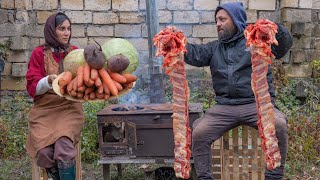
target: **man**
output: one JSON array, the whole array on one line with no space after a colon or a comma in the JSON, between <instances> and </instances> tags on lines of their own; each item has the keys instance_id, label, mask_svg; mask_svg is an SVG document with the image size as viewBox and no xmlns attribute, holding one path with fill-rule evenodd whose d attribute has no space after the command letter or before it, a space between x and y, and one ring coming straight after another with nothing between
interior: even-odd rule
<instances>
[{"instance_id":1,"label":"man","mask_svg":"<svg viewBox=\"0 0 320 180\"><path fill-rule=\"evenodd\" d=\"M192 141L193 145L192 150L198 180L209 179L213 179L211 168L211 144L225 133L234 128L240 125L247 125L257 129L257 111L253 92L251 88L251 72L252 72L250 51L245 47L246 41L243 33L246 26L246 14L241 2L235 3L229 3L218 6L215 12L215 17L218 34L218 40L202 45L187 44L187 53L185 57L185 62L191 65L199 67L210 66L213 85L216 95L216 100L217 104L213 107L207 110L204 116L194 122L193 126ZM284 166L286 158L288 138L287 129L287 120L285 115L274 107L276 134L281 156L281 166L272 170L266 170L265 175L266 180L274 180L281 179L284 174ZM272 46L272 52L278 60L285 55L292 45L292 38L288 31L282 26L278 24L278 32L275 36L279 43L279 46ZM270 67L267 76L270 94L273 100L275 95L272 83L272 76Z\"/></svg>"}]
</instances>

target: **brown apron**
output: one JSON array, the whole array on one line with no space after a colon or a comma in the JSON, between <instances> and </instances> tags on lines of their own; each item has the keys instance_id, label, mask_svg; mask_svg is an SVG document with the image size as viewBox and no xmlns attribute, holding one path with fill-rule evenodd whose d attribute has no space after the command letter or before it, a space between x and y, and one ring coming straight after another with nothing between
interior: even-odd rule
<instances>
[{"instance_id":1,"label":"brown apron","mask_svg":"<svg viewBox=\"0 0 320 180\"><path fill-rule=\"evenodd\" d=\"M35 100L34 105L29 112L29 133L26 144L26 149L29 155L34 158L39 150L45 147L55 143L56 140L63 136L69 137L73 142L73 144L77 144L80 139L80 135L83 125L84 121L83 108L82 103L75 102L67 100L66 99L55 94L53 90L51 90L46 93L42 95ZM45 68L47 75L54 74L58 74L59 65L53 58L51 50L50 49L45 52L44 64L45 62Z\"/></svg>"}]
</instances>

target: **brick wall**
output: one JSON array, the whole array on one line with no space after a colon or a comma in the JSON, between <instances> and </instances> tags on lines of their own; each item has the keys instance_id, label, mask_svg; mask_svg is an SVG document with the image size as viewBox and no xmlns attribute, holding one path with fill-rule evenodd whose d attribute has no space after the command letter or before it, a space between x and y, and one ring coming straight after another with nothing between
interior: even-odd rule
<instances>
[{"instance_id":1,"label":"brick wall","mask_svg":"<svg viewBox=\"0 0 320 180\"><path fill-rule=\"evenodd\" d=\"M40 0L0 0L0 44L11 42L4 72L2 73L1 88L4 90L25 90L24 86L25 82L24 78L27 68L27 63L33 48L43 43L44 39L43 32L44 24L48 16L59 10L64 12L70 17L73 24L73 38L71 42L81 48L83 48L89 43L93 43L93 39L101 43L113 37L119 37L128 39L136 48L139 52L140 60L140 65L136 73L142 79L139 83L142 89L149 82L147 77L145 77L145 68L148 68L148 35L146 23L146 0L48 0L44 1ZM275 22L279 22L283 24L291 31L294 38L294 45L290 51L283 60L287 73L289 77L308 77L312 75L312 70L310 65L310 61L319 57L320 53L320 28L319 24L320 18L320 0L237 0L243 3L246 9L249 23L253 23L259 18L267 18ZM189 42L196 43L206 43L217 38L217 34L214 19L214 9L220 4L233 1L231 0L158 0L159 17L160 27L170 24L175 25L182 30L187 37ZM188 71L201 71L208 72L207 68L195 68L188 66Z\"/></svg>"}]
</instances>

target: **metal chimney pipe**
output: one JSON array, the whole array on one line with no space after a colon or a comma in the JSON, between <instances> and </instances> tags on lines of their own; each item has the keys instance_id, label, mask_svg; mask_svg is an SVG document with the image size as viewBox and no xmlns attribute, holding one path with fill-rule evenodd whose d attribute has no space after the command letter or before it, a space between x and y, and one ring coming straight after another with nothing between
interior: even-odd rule
<instances>
[{"instance_id":1,"label":"metal chimney pipe","mask_svg":"<svg viewBox=\"0 0 320 180\"><path fill-rule=\"evenodd\" d=\"M159 28L158 11L157 0L146 0L146 13L147 17L148 37L149 59L149 68L151 83L150 92L149 94L151 103L166 103L165 94L163 80L163 74L161 70L161 66L162 62L161 58L159 58L155 57L156 48L153 44L153 37L159 32Z\"/></svg>"},{"instance_id":2,"label":"metal chimney pipe","mask_svg":"<svg viewBox=\"0 0 320 180\"><path fill-rule=\"evenodd\" d=\"M0 106L1 104L1 93L2 89L1 88L1 83L2 79L1 81L1 75L4 69L5 64L4 59L2 55L2 53L0 50Z\"/></svg>"}]
</instances>

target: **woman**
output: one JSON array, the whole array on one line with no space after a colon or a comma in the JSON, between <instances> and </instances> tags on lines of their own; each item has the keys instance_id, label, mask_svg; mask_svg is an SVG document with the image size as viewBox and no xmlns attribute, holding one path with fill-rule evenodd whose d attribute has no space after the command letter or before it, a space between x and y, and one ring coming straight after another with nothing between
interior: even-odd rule
<instances>
[{"instance_id":1,"label":"woman","mask_svg":"<svg viewBox=\"0 0 320 180\"><path fill-rule=\"evenodd\" d=\"M48 173L54 180L59 179L75 179L75 154L76 156L75 146L79 141L84 117L82 104L70 101L55 94L51 85L53 81L63 70L63 60L67 53L76 48L70 45L71 31L71 23L68 17L62 13L56 13L47 19L44 30L45 40L45 44L34 49L31 55L26 76L27 82L27 90L30 96L34 98L34 104L29 113L29 134L27 139L26 148L27 152L32 158L36 158L37 165L46 169Z\"/></svg>"}]
</instances>

